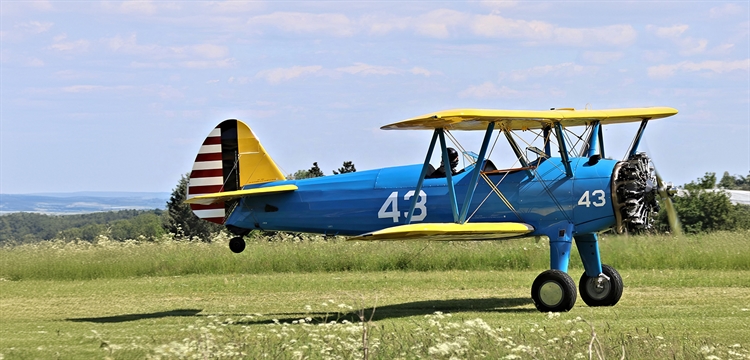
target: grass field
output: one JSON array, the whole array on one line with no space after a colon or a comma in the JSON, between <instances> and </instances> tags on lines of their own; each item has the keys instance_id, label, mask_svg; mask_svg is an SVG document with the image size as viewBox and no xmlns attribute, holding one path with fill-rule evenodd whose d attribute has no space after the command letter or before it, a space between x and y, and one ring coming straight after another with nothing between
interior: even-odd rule
<instances>
[{"instance_id":1,"label":"grass field","mask_svg":"<svg viewBox=\"0 0 750 360\"><path fill-rule=\"evenodd\" d=\"M621 302L612 308L589 308L579 300L572 312L546 315L535 310L529 296L529 286L548 261L545 241L521 240L496 243L431 244L314 242L310 243L250 243L245 253L233 255L221 244L166 243L162 244L54 244L0 248L0 359L161 358L189 358L370 359L529 358L551 359L564 358L624 358L750 359L750 250L747 233L725 233L685 238L609 238L602 241L602 257L620 270L626 286ZM577 281L582 269L574 257L571 274Z\"/></svg>"}]
</instances>

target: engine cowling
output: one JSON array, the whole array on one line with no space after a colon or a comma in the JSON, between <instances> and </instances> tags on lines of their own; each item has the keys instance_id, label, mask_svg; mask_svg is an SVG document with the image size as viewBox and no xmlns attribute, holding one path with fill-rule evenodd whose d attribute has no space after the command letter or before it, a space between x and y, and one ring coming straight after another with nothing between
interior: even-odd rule
<instances>
[{"instance_id":1,"label":"engine cowling","mask_svg":"<svg viewBox=\"0 0 750 360\"><path fill-rule=\"evenodd\" d=\"M645 153L637 153L625 160L617 163L613 171L612 186L612 192L614 211L616 219L615 230L618 234L627 233L635 233L650 230L653 226L654 218L659 211L659 205L657 201L658 189L655 171L650 159Z\"/></svg>"}]
</instances>

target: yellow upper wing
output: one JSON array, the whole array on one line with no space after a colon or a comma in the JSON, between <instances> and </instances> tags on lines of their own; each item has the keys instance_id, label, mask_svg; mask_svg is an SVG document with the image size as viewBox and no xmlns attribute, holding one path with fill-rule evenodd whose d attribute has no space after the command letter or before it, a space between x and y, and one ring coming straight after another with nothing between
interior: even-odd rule
<instances>
[{"instance_id":1,"label":"yellow upper wing","mask_svg":"<svg viewBox=\"0 0 750 360\"><path fill-rule=\"evenodd\" d=\"M496 110L474 109L459 109L447 110L420 116L384 126L380 129L389 130L410 130L443 128L451 130L486 130L489 122L497 122L496 128L504 128L512 130L540 129L559 121L565 127L585 125L598 120L602 125L629 122L639 122L645 119L656 119L671 116L677 114L678 110L668 107L649 107L643 108L606 109L602 110L577 110L570 108L563 108L552 110Z\"/></svg>"},{"instance_id":2,"label":"yellow upper wing","mask_svg":"<svg viewBox=\"0 0 750 360\"><path fill-rule=\"evenodd\" d=\"M527 234L534 230L533 226L523 223L503 222L501 223L466 223L462 224L450 223L422 223L396 226L350 238L348 240L408 240L413 239L436 240L452 241L469 240L492 240L519 236Z\"/></svg>"}]
</instances>

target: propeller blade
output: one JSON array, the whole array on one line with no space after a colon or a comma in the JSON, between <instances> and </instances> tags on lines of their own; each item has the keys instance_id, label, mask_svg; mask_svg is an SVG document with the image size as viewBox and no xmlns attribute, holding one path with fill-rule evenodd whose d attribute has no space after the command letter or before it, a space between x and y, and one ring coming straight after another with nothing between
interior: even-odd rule
<instances>
[{"instance_id":1,"label":"propeller blade","mask_svg":"<svg viewBox=\"0 0 750 360\"><path fill-rule=\"evenodd\" d=\"M671 233L675 235L682 235L682 228L672 201L670 192L664 184L664 182L659 174L659 172L654 169L657 182L658 190L661 199L667 213L668 221Z\"/></svg>"}]
</instances>

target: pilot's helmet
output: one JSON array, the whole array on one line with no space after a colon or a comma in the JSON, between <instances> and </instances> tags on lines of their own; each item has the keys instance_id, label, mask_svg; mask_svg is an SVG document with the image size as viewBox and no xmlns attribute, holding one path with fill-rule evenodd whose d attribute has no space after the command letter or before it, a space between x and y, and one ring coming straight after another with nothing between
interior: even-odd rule
<instances>
[{"instance_id":1,"label":"pilot's helmet","mask_svg":"<svg viewBox=\"0 0 750 360\"><path fill-rule=\"evenodd\" d=\"M459 157L458 152L453 148L448 146L447 150L450 163L451 167L453 168L457 166L459 161Z\"/></svg>"}]
</instances>

